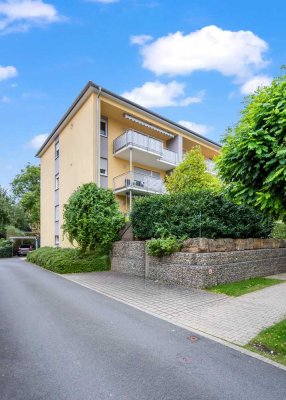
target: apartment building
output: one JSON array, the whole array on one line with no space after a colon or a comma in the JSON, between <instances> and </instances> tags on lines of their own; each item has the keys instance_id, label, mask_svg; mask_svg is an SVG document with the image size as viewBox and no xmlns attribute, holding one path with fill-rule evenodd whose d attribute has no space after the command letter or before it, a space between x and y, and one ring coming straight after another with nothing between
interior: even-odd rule
<instances>
[{"instance_id":1,"label":"apartment building","mask_svg":"<svg viewBox=\"0 0 286 400\"><path fill-rule=\"evenodd\" d=\"M151 194L165 193L164 177L183 160L184 154L194 146L200 145L207 162L209 172L212 172L213 163L212 158L219 153L220 145L157 114L107 90L90 81L85 87L49 136L36 155L41 158L41 246L56 246L69 247L69 243L61 231L63 207L76 188L84 183L94 182L101 187L113 189L123 213L128 213L132 207L133 197Z\"/></svg>"}]
</instances>

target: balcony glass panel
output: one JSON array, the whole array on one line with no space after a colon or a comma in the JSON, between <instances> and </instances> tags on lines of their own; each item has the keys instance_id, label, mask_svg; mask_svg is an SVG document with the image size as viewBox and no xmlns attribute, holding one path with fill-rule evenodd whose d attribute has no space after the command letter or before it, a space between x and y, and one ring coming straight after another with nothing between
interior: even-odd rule
<instances>
[{"instance_id":1,"label":"balcony glass panel","mask_svg":"<svg viewBox=\"0 0 286 400\"><path fill-rule=\"evenodd\" d=\"M129 172L116 177L115 176L113 183L113 188L115 192L127 190L132 190L140 192L165 193L167 193L163 181L160 179L154 178L150 176L137 173Z\"/></svg>"}]
</instances>

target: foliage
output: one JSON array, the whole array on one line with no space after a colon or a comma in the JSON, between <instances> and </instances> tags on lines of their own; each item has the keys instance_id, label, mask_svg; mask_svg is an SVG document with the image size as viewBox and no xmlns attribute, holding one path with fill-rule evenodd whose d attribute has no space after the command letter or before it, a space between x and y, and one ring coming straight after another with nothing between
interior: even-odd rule
<instances>
[{"instance_id":1,"label":"foliage","mask_svg":"<svg viewBox=\"0 0 286 400\"><path fill-rule=\"evenodd\" d=\"M25 232L24 232L12 225L9 225L5 227L6 235L7 238L15 236L25 236Z\"/></svg>"},{"instance_id":2,"label":"foliage","mask_svg":"<svg viewBox=\"0 0 286 400\"><path fill-rule=\"evenodd\" d=\"M72 194L68 202L64 207L64 222L63 229L69 240L72 244L75 240L83 251L96 249L96 245L109 246L118 238L119 230L125 226L125 220L123 215L119 210L118 204L112 191L108 189L99 188L93 183L89 183L81 186Z\"/></svg>"},{"instance_id":3,"label":"foliage","mask_svg":"<svg viewBox=\"0 0 286 400\"><path fill-rule=\"evenodd\" d=\"M169 255L175 252L180 250L182 246L182 241L178 239L174 236L167 236L169 237L155 239L155 238L152 239L147 242L147 251L149 255L160 257L167 255Z\"/></svg>"},{"instance_id":4,"label":"foliage","mask_svg":"<svg viewBox=\"0 0 286 400\"><path fill-rule=\"evenodd\" d=\"M6 190L0 186L0 237L5 237L5 226L10 222L11 202Z\"/></svg>"},{"instance_id":5,"label":"foliage","mask_svg":"<svg viewBox=\"0 0 286 400\"><path fill-rule=\"evenodd\" d=\"M276 222L275 221L271 235L271 237L275 238L276 239L286 239L286 224L280 221Z\"/></svg>"},{"instance_id":6,"label":"foliage","mask_svg":"<svg viewBox=\"0 0 286 400\"><path fill-rule=\"evenodd\" d=\"M258 290L262 289L266 287L282 283L284 282L282 280L257 277L242 281L234 282L223 284L218 285L207 290L217 293L223 293L227 295L236 297Z\"/></svg>"},{"instance_id":7,"label":"foliage","mask_svg":"<svg viewBox=\"0 0 286 400\"><path fill-rule=\"evenodd\" d=\"M60 248L43 247L28 253L27 260L54 272L61 274L70 273L75 273L97 271L104 271L110 269L110 260L107 251L97 248L96 251L84 253L76 249Z\"/></svg>"},{"instance_id":8,"label":"foliage","mask_svg":"<svg viewBox=\"0 0 286 400\"><path fill-rule=\"evenodd\" d=\"M286 74L274 80L270 86L258 89L256 93L247 97L245 103L245 107L241 113L241 118L237 125L226 134L220 157L217 162L220 178L227 186L229 196L240 204L248 204L256 207L277 219L286 219L286 213L286 87Z\"/></svg>"},{"instance_id":9,"label":"foliage","mask_svg":"<svg viewBox=\"0 0 286 400\"><path fill-rule=\"evenodd\" d=\"M12 257L12 251L13 245L11 241L3 239L0 239L0 258L5 258Z\"/></svg>"},{"instance_id":10,"label":"foliage","mask_svg":"<svg viewBox=\"0 0 286 400\"><path fill-rule=\"evenodd\" d=\"M139 198L134 201L133 208L131 215L131 221L134 235L140 239L144 240L161 237L160 229L164 229L169 235L173 235L178 238L185 237L231 238L268 237L272 228L272 221L251 207L234 204L226 199L223 194L213 192L209 190L203 190L189 193L166 195L157 195Z\"/></svg>"},{"instance_id":11,"label":"foliage","mask_svg":"<svg viewBox=\"0 0 286 400\"><path fill-rule=\"evenodd\" d=\"M191 192L189 191L204 189L204 188L209 189L218 190L220 187L220 183L217 177L207 172L207 167L205 159L199 146L197 146L187 152L185 157L183 161L173 170L171 174L166 176L165 181L166 187L169 193L174 193Z\"/></svg>"},{"instance_id":12,"label":"foliage","mask_svg":"<svg viewBox=\"0 0 286 400\"><path fill-rule=\"evenodd\" d=\"M30 220L32 224L38 225L40 221L40 166L35 166L28 163L24 169L15 177L11 184L12 191L14 196L18 200L24 211L28 213Z\"/></svg>"},{"instance_id":13,"label":"foliage","mask_svg":"<svg viewBox=\"0 0 286 400\"><path fill-rule=\"evenodd\" d=\"M29 222L30 222L30 218L28 214L23 208L20 204L16 204L12 200L11 206L9 222L9 225L13 226L22 231L30 231L30 227Z\"/></svg>"},{"instance_id":14,"label":"foliage","mask_svg":"<svg viewBox=\"0 0 286 400\"><path fill-rule=\"evenodd\" d=\"M246 347L251 350L259 353L269 358L282 364L286 365L286 318L276 324L264 330L257 335Z\"/></svg>"}]
</instances>

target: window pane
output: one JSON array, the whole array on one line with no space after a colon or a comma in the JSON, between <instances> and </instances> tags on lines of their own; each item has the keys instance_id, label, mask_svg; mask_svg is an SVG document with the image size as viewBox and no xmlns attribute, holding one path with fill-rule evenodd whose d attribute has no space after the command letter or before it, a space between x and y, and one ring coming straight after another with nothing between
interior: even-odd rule
<instances>
[{"instance_id":1,"label":"window pane","mask_svg":"<svg viewBox=\"0 0 286 400\"><path fill-rule=\"evenodd\" d=\"M55 221L59 221L59 206L55 206Z\"/></svg>"},{"instance_id":2,"label":"window pane","mask_svg":"<svg viewBox=\"0 0 286 400\"><path fill-rule=\"evenodd\" d=\"M107 169L108 163L107 159L103 158L100 158L100 173L103 175L107 175Z\"/></svg>"},{"instance_id":3,"label":"window pane","mask_svg":"<svg viewBox=\"0 0 286 400\"><path fill-rule=\"evenodd\" d=\"M107 136L107 121L102 119L100 123L100 134L103 136Z\"/></svg>"},{"instance_id":4,"label":"window pane","mask_svg":"<svg viewBox=\"0 0 286 400\"><path fill-rule=\"evenodd\" d=\"M55 145L55 158L58 158L59 156L59 142L56 142Z\"/></svg>"}]
</instances>

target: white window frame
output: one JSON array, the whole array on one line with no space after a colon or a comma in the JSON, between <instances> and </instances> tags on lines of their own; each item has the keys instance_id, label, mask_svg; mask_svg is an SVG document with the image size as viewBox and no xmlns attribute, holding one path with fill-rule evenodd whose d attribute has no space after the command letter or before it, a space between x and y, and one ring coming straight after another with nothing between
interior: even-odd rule
<instances>
[{"instance_id":1,"label":"white window frame","mask_svg":"<svg viewBox=\"0 0 286 400\"><path fill-rule=\"evenodd\" d=\"M55 176L55 191L59 190L59 174L58 172Z\"/></svg>"},{"instance_id":2,"label":"white window frame","mask_svg":"<svg viewBox=\"0 0 286 400\"><path fill-rule=\"evenodd\" d=\"M55 144L55 159L59 158L59 150L60 152L59 145L59 141L56 141Z\"/></svg>"},{"instance_id":3,"label":"white window frame","mask_svg":"<svg viewBox=\"0 0 286 400\"><path fill-rule=\"evenodd\" d=\"M55 241L54 239L55 246L57 246L58 248L59 244L59 235L55 235Z\"/></svg>"},{"instance_id":4,"label":"white window frame","mask_svg":"<svg viewBox=\"0 0 286 400\"><path fill-rule=\"evenodd\" d=\"M108 159L103 157L100 157L100 171L100 175L103 176L108 176ZM101 160L105 160L106 162L106 169L104 168L102 168L101 161ZM105 172L101 172L103 170L107 171L104 173Z\"/></svg>"},{"instance_id":5,"label":"white window frame","mask_svg":"<svg viewBox=\"0 0 286 400\"><path fill-rule=\"evenodd\" d=\"M55 222L59 222L59 213L60 209L59 211L59 205L56 205L55 208Z\"/></svg>"},{"instance_id":6,"label":"white window frame","mask_svg":"<svg viewBox=\"0 0 286 400\"><path fill-rule=\"evenodd\" d=\"M107 118L101 117L100 124L100 136L104 137L108 137L108 122ZM102 133L101 126L101 124L102 122L106 124L106 128L104 132L105 133Z\"/></svg>"}]
</instances>

